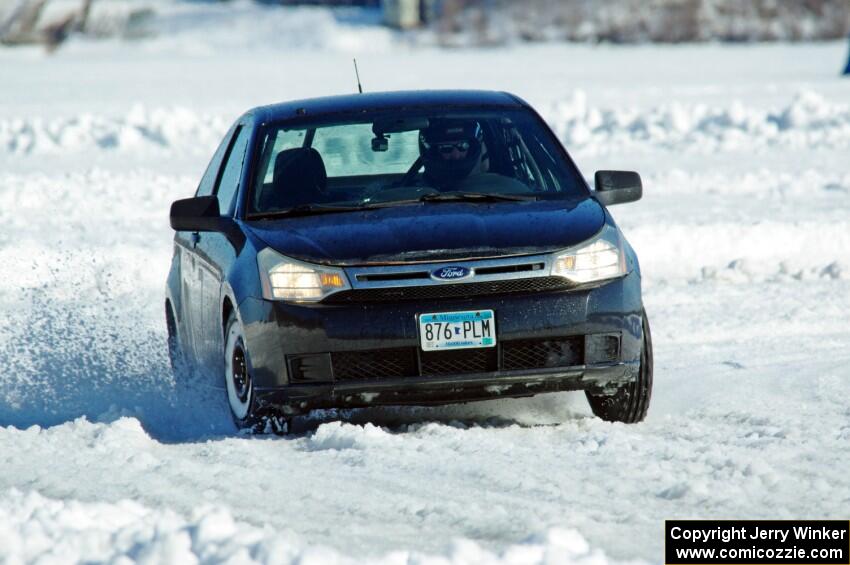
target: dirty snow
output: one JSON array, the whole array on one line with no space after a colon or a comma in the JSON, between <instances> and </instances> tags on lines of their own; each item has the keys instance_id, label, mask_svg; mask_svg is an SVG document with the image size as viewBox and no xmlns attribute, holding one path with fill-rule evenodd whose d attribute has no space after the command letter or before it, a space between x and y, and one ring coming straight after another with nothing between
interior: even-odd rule
<instances>
[{"instance_id":1,"label":"dirty snow","mask_svg":"<svg viewBox=\"0 0 850 565\"><path fill-rule=\"evenodd\" d=\"M843 44L616 48L573 46L460 51L414 50L366 27L347 26L351 49L320 40L341 24L322 19L315 37L300 47L295 39L275 47L265 26L243 45L188 31L136 44L76 42L49 58L36 50L0 50L0 260L5 267L0 288L0 561L192 562L353 563L661 563L664 518L846 518L850 502L850 328L846 320L850 307L850 81L837 77L847 47ZM656 348L656 388L648 420L634 427L594 420L579 393L438 408L388 408L316 415L299 421L291 438L236 435L217 383L174 383L167 365L162 305L171 248L167 214L171 200L190 195L219 136L246 107L276 100L351 91L350 53L357 53L367 90L455 86L508 89L533 102L566 144L589 180L597 168L634 168L644 175L645 199L612 210L643 262L645 299ZM325 14L287 11L306 27Z\"/></svg>"}]
</instances>

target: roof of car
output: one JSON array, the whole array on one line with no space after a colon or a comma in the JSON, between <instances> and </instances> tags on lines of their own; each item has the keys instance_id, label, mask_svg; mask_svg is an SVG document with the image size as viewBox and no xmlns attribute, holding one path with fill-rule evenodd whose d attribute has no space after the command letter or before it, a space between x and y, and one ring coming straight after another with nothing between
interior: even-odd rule
<instances>
[{"instance_id":1,"label":"roof of car","mask_svg":"<svg viewBox=\"0 0 850 565\"><path fill-rule=\"evenodd\" d=\"M251 112L261 121L271 121L322 115L408 107L436 106L440 107L453 106L484 106L521 107L526 104L514 95L504 92L480 90L416 90L342 95L298 100L255 108Z\"/></svg>"}]
</instances>

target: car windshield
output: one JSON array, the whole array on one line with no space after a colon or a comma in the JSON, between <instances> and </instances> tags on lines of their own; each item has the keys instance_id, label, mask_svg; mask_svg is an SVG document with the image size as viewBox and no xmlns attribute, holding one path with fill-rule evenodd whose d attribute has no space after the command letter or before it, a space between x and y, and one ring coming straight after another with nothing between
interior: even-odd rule
<instances>
[{"instance_id":1,"label":"car windshield","mask_svg":"<svg viewBox=\"0 0 850 565\"><path fill-rule=\"evenodd\" d=\"M573 165L564 158L552 135L534 114L524 108L480 111L402 111L360 114L356 120L274 125L266 126L259 135L255 181L249 195L248 218L270 215L280 212L309 212L338 211L353 208L390 206L422 201L461 200L479 201L553 199L567 199L587 194L587 189Z\"/></svg>"}]
</instances>

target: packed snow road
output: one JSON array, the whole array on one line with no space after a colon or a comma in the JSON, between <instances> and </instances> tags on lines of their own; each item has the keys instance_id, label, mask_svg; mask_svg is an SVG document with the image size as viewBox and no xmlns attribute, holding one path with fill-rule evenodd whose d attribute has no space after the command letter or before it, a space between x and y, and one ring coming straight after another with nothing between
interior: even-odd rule
<instances>
[{"instance_id":1,"label":"packed snow road","mask_svg":"<svg viewBox=\"0 0 850 565\"><path fill-rule=\"evenodd\" d=\"M843 518L850 507L850 328L846 320L850 307L850 82L837 78L844 45L609 49L556 47L449 53L431 50L363 55L372 89L446 86L502 88L516 92L538 106L590 178L596 168L633 167L644 174L645 200L612 210L643 261L645 299L655 341L656 385L649 418L635 427L594 420L579 393L428 409L404 408L318 414L298 421L295 435L286 438L238 436L229 420L219 383L174 383L166 362L162 291L171 251L167 214L170 201L191 194L217 138L241 109L270 100L331 93L350 87L347 53L332 49L285 56L257 47L209 53L191 40L142 50L78 43L48 60L35 51L0 52L0 263L5 265L0 292L0 561L54 555L66 560L214 560L382 562L541 562L661 561L664 518ZM174 75L178 65L192 70L184 82Z\"/></svg>"}]
</instances>

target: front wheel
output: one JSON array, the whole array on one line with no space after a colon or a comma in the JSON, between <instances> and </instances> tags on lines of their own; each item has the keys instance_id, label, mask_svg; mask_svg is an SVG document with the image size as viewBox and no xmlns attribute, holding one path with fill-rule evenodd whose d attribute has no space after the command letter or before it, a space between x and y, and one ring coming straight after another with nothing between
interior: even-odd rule
<instances>
[{"instance_id":1,"label":"front wheel","mask_svg":"<svg viewBox=\"0 0 850 565\"><path fill-rule=\"evenodd\" d=\"M254 386L248 353L241 324L237 318L235 313L231 313L225 326L224 368L225 386L231 415L238 428L250 430L257 433L267 433L284 434L288 432L289 426L289 420L273 413L259 414L256 406Z\"/></svg>"},{"instance_id":2,"label":"front wheel","mask_svg":"<svg viewBox=\"0 0 850 565\"><path fill-rule=\"evenodd\" d=\"M646 416L649 407L653 383L653 356L652 343L649 325L645 310L642 310L642 331L643 337L640 358L640 367L636 377L630 382L622 386L612 394L608 394L585 392L592 411L596 416L608 421L613 421L627 423L636 423L642 421Z\"/></svg>"},{"instance_id":3,"label":"front wheel","mask_svg":"<svg viewBox=\"0 0 850 565\"><path fill-rule=\"evenodd\" d=\"M230 410L234 421L239 428L249 428L255 425L258 419L254 413L254 393L253 382L249 368L248 357L242 327L235 314L231 313L225 327L224 368L225 386Z\"/></svg>"}]
</instances>

